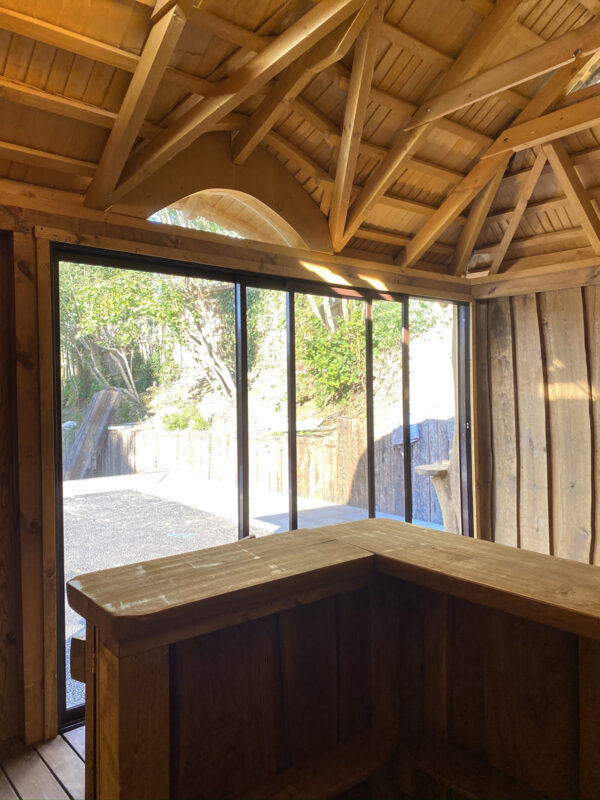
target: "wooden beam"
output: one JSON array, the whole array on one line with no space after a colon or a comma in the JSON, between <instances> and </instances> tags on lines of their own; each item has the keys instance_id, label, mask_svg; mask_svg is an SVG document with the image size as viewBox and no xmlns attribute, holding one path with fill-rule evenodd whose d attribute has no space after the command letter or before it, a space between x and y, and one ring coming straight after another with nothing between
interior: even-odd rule
<instances>
[{"instance_id":1,"label":"wooden beam","mask_svg":"<svg viewBox=\"0 0 600 800\"><path fill-rule=\"evenodd\" d=\"M595 253L600 255L600 220L571 162L562 142L549 142L543 149L568 199L571 206L586 234Z\"/></svg>"},{"instance_id":2,"label":"wooden beam","mask_svg":"<svg viewBox=\"0 0 600 800\"><path fill-rule=\"evenodd\" d=\"M406 167L425 174L453 185L459 182L465 174L461 172L413 155ZM342 138L341 132L335 123L319 113L320 119L315 119L315 124L320 125L320 131L329 144L339 148ZM362 139L359 146L362 154L380 161L384 159L389 152L388 148ZM303 98L297 98L294 104L294 111L309 121L314 122L311 117L314 110L314 105L307 111L305 102ZM301 106L295 107L299 100L303 101Z\"/></svg>"},{"instance_id":3,"label":"wooden beam","mask_svg":"<svg viewBox=\"0 0 600 800\"><path fill-rule=\"evenodd\" d=\"M86 231L84 226L75 231L75 225L68 230L36 226L36 237L55 241L171 259L175 246L180 261L198 264L202 263L254 273L278 275L284 277L305 279L342 286L419 295L423 297L466 301L470 300L470 284L466 279L411 270L399 277L396 266L370 261L366 252L362 259L334 256L326 253L275 245L235 240L223 236L128 218L121 215L84 209L90 217L103 224L104 236L97 228ZM128 230L135 231L133 239L126 240ZM112 235L107 223L115 222Z\"/></svg>"},{"instance_id":4,"label":"wooden beam","mask_svg":"<svg viewBox=\"0 0 600 800\"><path fill-rule=\"evenodd\" d=\"M202 33L209 33L223 40L255 53L261 52L270 42L270 38L246 29L203 8L195 7L185 7L185 11L189 22Z\"/></svg>"},{"instance_id":5,"label":"wooden beam","mask_svg":"<svg viewBox=\"0 0 600 800\"><path fill-rule=\"evenodd\" d=\"M408 235L362 226L355 234L355 238L385 243L399 247L407 244L413 237ZM447 255L452 255L455 249L451 246L440 243L436 243L431 247L431 252Z\"/></svg>"},{"instance_id":6,"label":"wooden beam","mask_svg":"<svg viewBox=\"0 0 600 800\"><path fill-rule=\"evenodd\" d=\"M504 174L499 170L479 194L474 201L468 217L467 222L463 228L453 255L452 264L452 275L465 275L467 264L497 192Z\"/></svg>"},{"instance_id":7,"label":"wooden beam","mask_svg":"<svg viewBox=\"0 0 600 800\"><path fill-rule=\"evenodd\" d=\"M269 145L283 156L292 160L302 169L308 173L321 187L332 190L333 186L333 179L330 174L309 156L286 139L273 131L269 131L265 139L265 144ZM386 194L376 202L382 207L405 211L430 217L438 211L436 206L396 195ZM227 119L214 128L217 129L231 129L239 126L239 122L234 121L228 122ZM456 220L460 225L466 221L464 217L460 216ZM361 187L355 186L352 191L358 192Z\"/></svg>"},{"instance_id":8,"label":"wooden beam","mask_svg":"<svg viewBox=\"0 0 600 800\"><path fill-rule=\"evenodd\" d=\"M573 227L524 237L514 238L511 243L510 249L514 248L527 250L527 249L539 247L547 247L586 235L581 225ZM488 245L483 245L473 251L473 255L479 257L493 256L500 243L496 242Z\"/></svg>"},{"instance_id":9,"label":"wooden beam","mask_svg":"<svg viewBox=\"0 0 600 800\"><path fill-rule=\"evenodd\" d=\"M139 55L64 28L12 10L0 7L0 28L8 31L85 57L131 73L135 72L140 59ZM165 74L165 79L187 91L202 95L210 95L221 91L221 84L212 82L174 68L168 68Z\"/></svg>"},{"instance_id":10,"label":"wooden beam","mask_svg":"<svg viewBox=\"0 0 600 800\"><path fill-rule=\"evenodd\" d=\"M302 0L286 0L271 14L264 21L254 33L263 37L268 43L273 34L282 30L282 23L287 26L297 19L306 8ZM233 73L248 61L248 50L244 48L238 48L212 71L208 77L211 80L219 80Z\"/></svg>"},{"instance_id":11,"label":"wooden beam","mask_svg":"<svg viewBox=\"0 0 600 800\"><path fill-rule=\"evenodd\" d=\"M507 262L505 271L496 277L503 278L510 270L514 273L526 272L543 268L550 271L552 267L562 266L569 267L576 264L581 266L581 260L585 258L591 263L599 264L599 256L595 254L591 246L585 246L577 248L571 248L567 250L563 250L550 253L539 254L514 258Z\"/></svg>"},{"instance_id":12,"label":"wooden beam","mask_svg":"<svg viewBox=\"0 0 600 800\"><path fill-rule=\"evenodd\" d=\"M155 23L149 33L137 68L129 85L116 120L105 147L96 173L86 195L85 203L88 207L104 209L109 206L111 195L116 185L122 170L140 132L145 118L154 99L162 79L185 27L186 19L176 4L172 9Z\"/></svg>"},{"instance_id":13,"label":"wooden beam","mask_svg":"<svg viewBox=\"0 0 600 800\"><path fill-rule=\"evenodd\" d=\"M435 122L435 128L472 142L482 149L492 144L492 138L461 123L446 119L441 119ZM408 119L414 113L418 106L408 101L391 94L372 85L370 96L371 101L379 104ZM339 72L336 77L336 82L339 87L347 90L349 86L349 74ZM342 67L339 63L336 67Z\"/></svg>"},{"instance_id":14,"label":"wooden beam","mask_svg":"<svg viewBox=\"0 0 600 800\"><path fill-rule=\"evenodd\" d=\"M395 182L407 159L413 156L421 141L432 129L430 125L422 125L407 133L400 133L387 156L368 178L363 189L351 208L344 238L345 243L359 227L378 196L382 194ZM519 0L499 0L493 12L481 25L476 34L466 46L440 84L440 90L451 88L477 72L485 60L487 48L513 24L521 9Z\"/></svg>"},{"instance_id":15,"label":"wooden beam","mask_svg":"<svg viewBox=\"0 0 600 800\"><path fill-rule=\"evenodd\" d=\"M95 163L61 155L0 140L0 158L35 167L86 177L93 177L97 168Z\"/></svg>"},{"instance_id":16,"label":"wooden beam","mask_svg":"<svg viewBox=\"0 0 600 800\"><path fill-rule=\"evenodd\" d=\"M117 200L126 195L171 158L184 149L246 99L254 94L268 82L361 7L361 0L324 0L312 9L234 75L221 84L228 84L228 94L206 99L188 111L140 152L131 158L125 168L122 181L117 188Z\"/></svg>"},{"instance_id":17,"label":"wooden beam","mask_svg":"<svg viewBox=\"0 0 600 800\"><path fill-rule=\"evenodd\" d=\"M232 144L232 160L238 164L243 163L263 139L266 134L274 125L290 103L312 79L314 75L335 61L344 57L354 42L370 15L372 2L365 4L349 23L345 22L291 65L278 79L252 116L236 135Z\"/></svg>"},{"instance_id":18,"label":"wooden beam","mask_svg":"<svg viewBox=\"0 0 600 800\"><path fill-rule=\"evenodd\" d=\"M434 205L387 193L377 199L377 205L426 216L430 218L435 216L438 211L438 207ZM459 214L454 221L460 224L464 224L467 218Z\"/></svg>"},{"instance_id":19,"label":"wooden beam","mask_svg":"<svg viewBox=\"0 0 600 800\"><path fill-rule=\"evenodd\" d=\"M552 211L563 208L567 205L569 199L564 195L560 195L540 201L534 203L530 203L526 209L526 212L541 213ZM487 223L495 223L505 221L512 213L514 209L512 207L494 212L488 215ZM594 198L600 198L600 187L588 187L588 193Z\"/></svg>"},{"instance_id":20,"label":"wooden beam","mask_svg":"<svg viewBox=\"0 0 600 800\"><path fill-rule=\"evenodd\" d=\"M0 77L0 97L10 101L111 130L117 117L117 113L101 107L63 96L37 89L21 82ZM297 96L292 105L295 112L319 129L329 143L338 146L341 140L341 133L336 124L303 98ZM420 158L414 157L409 166L413 169L454 185L463 177L462 173ZM384 158L388 149L363 141L361 145L361 152L380 160ZM163 129L145 120L139 134L145 138L151 138ZM233 130L248 122L249 117L239 114L239 121L227 129Z\"/></svg>"},{"instance_id":21,"label":"wooden beam","mask_svg":"<svg viewBox=\"0 0 600 800\"><path fill-rule=\"evenodd\" d=\"M519 84L544 74L572 62L577 58L588 56L600 49L600 20L595 20L578 28L496 66L459 84L439 92L422 107L418 111L405 130L410 130L439 118Z\"/></svg>"},{"instance_id":22,"label":"wooden beam","mask_svg":"<svg viewBox=\"0 0 600 800\"><path fill-rule=\"evenodd\" d=\"M0 98L16 103L100 127L111 129L115 122L117 114L110 110L74 99L41 90L21 82L0 77ZM146 139L150 137L161 129L150 123L144 123L140 132Z\"/></svg>"},{"instance_id":23,"label":"wooden beam","mask_svg":"<svg viewBox=\"0 0 600 800\"><path fill-rule=\"evenodd\" d=\"M368 26L360 33L355 50L349 89L347 95L341 141L339 147L329 221L330 230L334 251L343 248L342 238L355 175L362 137L371 84L375 67L379 34L375 23L383 17L383 2L380 0Z\"/></svg>"},{"instance_id":24,"label":"wooden beam","mask_svg":"<svg viewBox=\"0 0 600 800\"><path fill-rule=\"evenodd\" d=\"M455 61L453 57L433 48L389 23L383 22L379 27L381 36L396 47L410 52L423 61L446 71L450 69ZM524 108L529 98L507 87L502 93L503 99L518 108ZM488 50L487 61L491 60L495 49L492 42Z\"/></svg>"},{"instance_id":25,"label":"wooden beam","mask_svg":"<svg viewBox=\"0 0 600 800\"><path fill-rule=\"evenodd\" d=\"M510 159L510 153L503 152L489 157L482 158L442 204L436 215L428 220L405 250L396 260L402 269L415 262L447 228L486 183L498 172L504 172ZM579 60L566 65L556 72L548 82L530 102L528 106L518 117L518 121L526 123L541 114L561 96L565 86L571 78L575 71L581 69Z\"/></svg>"},{"instance_id":26,"label":"wooden beam","mask_svg":"<svg viewBox=\"0 0 600 800\"><path fill-rule=\"evenodd\" d=\"M578 251L566 251L560 255L562 260L558 263L549 259L547 263L516 271L511 268L498 275L477 277L471 279L473 298L477 300L537 292L542 288L547 291L577 286L596 284L600 281L600 259L589 246Z\"/></svg>"},{"instance_id":27,"label":"wooden beam","mask_svg":"<svg viewBox=\"0 0 600 800\"><path fill-rule=\"evenodd\" d=\"M533 47L545 41L543 37L521 23L517 21L514 25L511 33L528 47ZM494 8L494 3L490 0L461 0L462 4L471 8L474 12L483 17L487 17Z\"/></svg>"},{"instance_id":28,"label":"wooden beam","mask_svg":"<svg viewBox=\"0 0 600 800\"><path fill-rule=\"evenodd\" d=\"M498 272L518 226L519 225L532 193L538 181L547 159L546 153L542 150L537 155L534 164L525 181L521 189L515 208L499 245L495 253L489 269L489 274L495 274Z\"/></svg>"},{"instance_id":29,"label":"wooden beam","mask_svg":"<svg viewBox=\"0 0 600 800\"><path fill-rule=\"evenodd\" d=\"M291 109L314 127L331 146L339 147L341 142L341 132L336 123L303 97L298 95L290 104ZM408 167L412 169L445 181L452 185L456 184L464 177L463 173L415 156L410 161ZM453 122L442 120L441 128L454 135L474 141L480 146L485 147L493 142L491 138ZM388 152L388 148L363 140L359 146L362 153L378 160L383 160ZM370 101L379 103L381 99L378 94L379 90L371 88ZM349 84L349 77L343 77L338 80L339 85L347 91ZM385 95L384 99L391 106L396 100L393 95ZM244 123L243 115L240 115L240 123ZM410 109L414 110L415 105L409 104ZM241 127L241 124L230 128ZM406 101L396 101L404 104Z\"/></svg>"},{"instance_id":30,"label":"wooden beam","mask_svg":"<svg viewBox=\"0 0 600 800\"><path fill-rule=\"evenodd\" d=\"M456 185L464 177L464 173L448 168L441 164L435 163L413 155L409 160L407 164L407 168L430 176L443 181L451 185Z\"/></svg>"},{"instance_id":31,"label":"wooden beam","mask_svg":"<svg viewBox=\"0 0 600 800\"><path fill-rule=\"evenodd\" d=\"M579 103L549 113L521 124L516 124L505 131L482 157L487 158L500 153L518 151L539 145L589 128L600 123L600 104L595 96Z\"/></svg>"},{"instance_id":32,"label":"wooden beam","mask_svg":"<svg viewBox=\"0 0 600 800\"><path fill-rule=\"evenodd\" d=\"M395 26L383 21L378 26L380 35L390 43L399 48L410 52L426 63L438 64L440 67L448 69L453 65L454 61L453 57L431 47L420 40L403 31Z\"/></svg>"}]
</instances>

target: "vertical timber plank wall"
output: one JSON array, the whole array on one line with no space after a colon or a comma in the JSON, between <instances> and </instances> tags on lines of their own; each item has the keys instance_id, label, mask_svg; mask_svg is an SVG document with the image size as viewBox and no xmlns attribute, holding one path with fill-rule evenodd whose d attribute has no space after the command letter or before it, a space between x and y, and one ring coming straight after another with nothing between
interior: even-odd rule
<instances>
[{"instance_id":1,"label":"vertical timber plank wall","mask_svg":"<svg viewBox=\"0 0 600 800\"><path fill-rule=\"evenodd\" d=\"M51 370L51 341L48 335L50 310L49 261L49 248L35 242L33 231L13 233L13 275L16 364L16 405L17 411L19 535L21 570L22 653L23 661L23 735L27 743L55 736L57 727L56 686L56 647L55 540L52 493L54 488L50 481L53 472L48 472L52 456L42 444L43 429L49 442L48 429L52 412L52 382L48 383L48 375ZM43 403L40 367L40 340L43 352ZM38 275L38 256L42 261L42 269Z\"/></svg>"},{"instance_id":2,"label":"vertical timber plank wall","mask_svg":"<svg viewBox=\"0 0 600 800\"><path fill-rule=\"evenodd\" d=\"M25 720L25 737L28 742L40 740L44 734L43 705L44 670L43 647L43 599L40 581L43 569L42 546L39 399L39 380L37 305L36 254L34 236L29 233L15 233L13 237L14 261L15 316L19 323L16 327L17 391L17 432L19 452L19 523L21 554L24 684Z\"/></svg>"},{"instance_id":3,"label":"vertical timber plank wall","mask_svg":"<svg viewBox=\"0 0 600 800\"><path fill-rule=\"evenodd\" d=\"M474 370L477 396L479 473L477 483L480 532L481 538L584 562L600 564L600 551L597 545L600 479L599 427L600 423L600 287L590 286L478 302L476 315L477 358Z\"/></svg>"},{"instance_id":4,"label":"vertical timber plank wall","mask_svg":"<svg viewBox=\"0 0 600 800\"><path fill-rule=\"evenodd\" d=\"M19 553L17 535L16 457L14 433L15 398L14 393L15 379L13 325L13 300L12 251L10 234L0 234L0 743L19 736L22 732L22 669L20 655L21 635L19 561Z\"/></svg>"}]
</instances>

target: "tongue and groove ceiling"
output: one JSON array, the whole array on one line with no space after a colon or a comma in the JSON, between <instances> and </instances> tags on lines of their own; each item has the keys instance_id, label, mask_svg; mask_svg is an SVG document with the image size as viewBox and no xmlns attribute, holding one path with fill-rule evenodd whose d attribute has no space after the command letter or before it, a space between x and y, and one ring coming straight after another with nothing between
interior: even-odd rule
<instances>
[{"instance_id":1,"label":"tongue and groove ceiling","mask_svg":"<svg viewBox=\"0 0 600 800\"><path fill-rule=\"evenodd\" d=\"M218 130L227 140L223 180L208 188L201 180L203 213L234 229L237 214L260 240L261 217L234 195L236 170L244 170L244 192L262 197L271 172L255 168L256 191L252 192L250 165L257 151L284 166L298 188L318 211L333 251L395 264L398 269L476 276L531 269L600 265L600 84L600 0L319 0L204 0L0 0L0 192L20 182L43 199L45 186L88 208L134 214L154 210L148 187L169 183L169 165L188 163L197 171L214 156L209 145Z\"/></svg>"}]
</instances>

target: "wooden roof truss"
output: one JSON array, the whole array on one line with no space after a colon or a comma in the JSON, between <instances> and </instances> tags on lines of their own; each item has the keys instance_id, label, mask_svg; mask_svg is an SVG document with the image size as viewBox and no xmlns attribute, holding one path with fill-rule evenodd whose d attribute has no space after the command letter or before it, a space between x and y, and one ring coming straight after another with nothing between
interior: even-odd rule
<instances>
[{"instance_id":1,"label":"wooden roof truss","mask_svg":"<svg viewBox=\"0 0 600 800\"><path fill-rule=\"evenodd\" d=\"M108 19L104 35L91 36L92 24L57 18L51 1L0 0L0 103L19 110L20 127L0 124L0 177L72 192L90 209L114 209L207 132L230 131L232 164L243 166L258 148L266 149L286 165L327 216L333 251L388 262L401 272L410 268L469 277L555 263L561 253L568 265L600 254L599 183L594 171L600 159L600 91L594 80L600 57L600 4L597 0L453 0L437 4L457 31L447 43L429 15L427 0L262 0L228 9L214 0L91 0ZM33 135L22 135L23 124L70 120L79 136L55 133L44 138L44 124ZM45 81L35 70L35 55L45 52L52 67ZM105 72L111 88L103 93L91 91L95 73ZM76 91L77 73L87 70L91 90Z\"/></svg>"}]
</instances>

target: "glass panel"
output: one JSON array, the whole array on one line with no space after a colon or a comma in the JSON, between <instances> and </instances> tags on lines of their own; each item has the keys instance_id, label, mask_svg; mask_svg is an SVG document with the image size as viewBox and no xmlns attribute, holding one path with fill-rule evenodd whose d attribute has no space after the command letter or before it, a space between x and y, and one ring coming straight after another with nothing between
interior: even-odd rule
<instances>
[{"instance_id":1,"label":"glass panel","mask_svg":"<svg viewBox=\"0 0 600 800\"><path fill-rule=\"evenodd\" d=\"M456 375L457 363L454 352L456 307L452 305L435 301L410 299L409 306L410 348L410 400L413 502L413 524L459 532L460 509L459 444L455 435L456 395Z\"/></svg>"},{"instance_id":2,"label":"glass panel","mask_svg":"<svg viewBox=\"0 0 600 800\"><path fill-rule=\"evenodd\" d=\"M398 302L373 301L373 362L375 486L376 516L404 520L405 509L404 494L404 469L402 379L402 304Z\"/></svg>"},{"instance_id":3,"label":"glass panel","mask_svg":"<svg viewBox=\"0 0 600 800\"><path fill-rule=\"evenodd\" d=\"M258 535L289 530L288 468L287 369L286 298L285 292L255 288L247 288L249 452L249 500L251 533Z\"/></svg>"},{"instance_id":4,"label":"glass panel","mask_svg":"<svg viewBox=\"0 0 600 800\"><path fill-rule=\"evenodd\" d=\"M297 423L298 527L307 528L366 518L368 514L367 483L365 367L365 303L358 300L297 294L296 299Z\"/></svg>"},{"instance_id":5,"label":"glass panel","mask_svg":"<svg viewBox=\"0 0 600 800\"><path fill-rule=\"evenodd\" d=\"M59 264L64 550L65 580L81 573L146 560L237 540L237 484L234 288L233 284L155 273L67 263ZM83 621L66 604L67 708L83 702L83 684L70 681L68 664L70 637L83 629Z\"/></svg>"}]
</instances>

